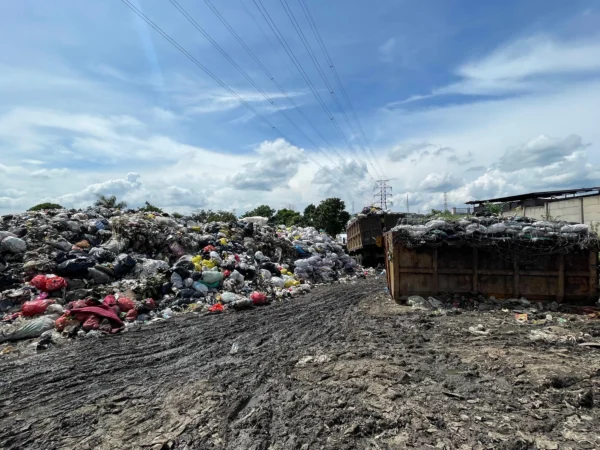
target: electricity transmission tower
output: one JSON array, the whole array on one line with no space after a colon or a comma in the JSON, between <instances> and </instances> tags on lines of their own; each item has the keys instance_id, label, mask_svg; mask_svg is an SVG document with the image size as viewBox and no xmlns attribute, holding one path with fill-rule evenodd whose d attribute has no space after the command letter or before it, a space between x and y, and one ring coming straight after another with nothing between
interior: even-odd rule
<instances>
[{"instance_id":1,"label":"electricity transmission tower","mask_svg":"<svg viewBox=\"0 0 600 450\"><path fill-rule=\"evenodd\" d=\"M447 194L445 191L443 196L444 204L444 212L448 212L448 207Z\"/></svg>"},{"instance_id":2,"label":"electricity transmission tower","mask_svg":"<svg viewBox=\"0 0 600 450\"><path fill-rule=\"evenodd\" d=\"M378 185L375 189L375 195L374 193L375 200L374 204L379 204L380 208L384 210L388 210L388 203L388 199L392 194L392 186L388 185L389 179L383 180L377 180Z\"/></svg>"}]
</instances>

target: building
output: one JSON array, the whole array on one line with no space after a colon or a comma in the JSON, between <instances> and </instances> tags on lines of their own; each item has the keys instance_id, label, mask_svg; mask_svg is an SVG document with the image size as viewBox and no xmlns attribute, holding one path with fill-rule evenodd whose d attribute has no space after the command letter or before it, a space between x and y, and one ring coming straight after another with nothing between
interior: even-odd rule
<instances>
[{"instance_id":1,"label":"building","mask_svg":"<svg viewBox=\"0 0 600 450\"><path fill-rule=\"evenodd\" d=\"M600 224L600 187L540 192L482 200L477 200L466 203L474 206L475 213L486 210L486 203L502 204L502 215L506 216L515 214L542 220L562 220L570 222L584 223L590 225Z\"/></svg>"}]
</instances>

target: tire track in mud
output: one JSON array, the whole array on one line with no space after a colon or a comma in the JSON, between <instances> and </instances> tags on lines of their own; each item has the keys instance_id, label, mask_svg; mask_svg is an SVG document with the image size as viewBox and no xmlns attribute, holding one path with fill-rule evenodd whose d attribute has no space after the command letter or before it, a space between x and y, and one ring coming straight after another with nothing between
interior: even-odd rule
<instances>
[{"instance_id":1,"label":"tire track in mud","mask_svg":"<svg viewBox=\"0 0 600 450\"><path fill-rule=\"evenodd\" d=\"M86 449L139 448L165 449L174 448L267 448L272 440L269 427L277 408L275 393L290 387L290 373L300 358L357 321L356 304L382 286L374 281L362 281L358 283L319 287L304 297L252 310L215 315L185 315L119 335L81 341L25 359L0 362L0 448ZM238 354L230 355L229 351L234 341L241 347ZM250 423L251 427L239 427L239 423Z\"/></svg>"}]
</instances>

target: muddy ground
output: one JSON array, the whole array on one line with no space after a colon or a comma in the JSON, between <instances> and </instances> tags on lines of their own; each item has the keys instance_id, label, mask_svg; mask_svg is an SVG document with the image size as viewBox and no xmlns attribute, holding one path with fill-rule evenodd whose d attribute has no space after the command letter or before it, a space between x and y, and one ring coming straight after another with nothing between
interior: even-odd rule
<instances>
[{"instance_id":1,"label":"muddy ground","mask_svg":"<svg viewBox=\"0 0 600 450\"><path fill-rule=\"evenodd\" d=\"M551 343L529 339L532 330L543 325L519 325L511 312L469 312L445 316L397 305L385 296L381 282L367 281L320 288L305 297L249 311L210 316L189 314L119 335L82 341L30 357L0 360L0 448L7 449L372 449L433 448L454 449L560 449L600 448L599 415L594 396L600 379L600 350L571 343ZM586 332L600 341L600 321L574 319L560 328L566 333ZM488 335L471 334L467 328L480 324ZM232 344L238 343L238 353L231 354Z\"/></svg>"}]
</instances>

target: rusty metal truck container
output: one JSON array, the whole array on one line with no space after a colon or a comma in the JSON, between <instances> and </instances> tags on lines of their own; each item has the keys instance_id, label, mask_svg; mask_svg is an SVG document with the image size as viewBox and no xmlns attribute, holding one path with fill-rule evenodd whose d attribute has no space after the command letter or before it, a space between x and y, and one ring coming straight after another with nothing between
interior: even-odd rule
<instances>
[{"instance_id":1,"label":"rusty metal truck container","mask_svg":"<svg viewBox=\"0 0 600 450\"><path fill-rule=\"evenodd\" d=\"M384 262L383 239L384 232L394 227L399 219L402 215L398 213L389 213L358 218L350 223L347 227L347 249L349 254L354 257L357 262L362 265L373 266Z\"/></svg>"},{"instance_id":2,"label":"rusty metal truck container","mask_svg":"<svg viewBox=\"0 0 600 450\"><path fill-rule=\"evenodd\" d=\"M486 249L469 246L456 247L445 244L412 248L396 238L396 232L387 232L384 239L386 258L387 280L390 293L396 301L406 295L434 296L440 293L450 293L465 294L475 292L498 298L517 298L524 297L530 300L563 302L575 304L594 304L598 299L599 290L598 267L598 248L572 249L568 253L544 256L536 256L520 261L492 249Z\"/></svg>"}]
</instances>

